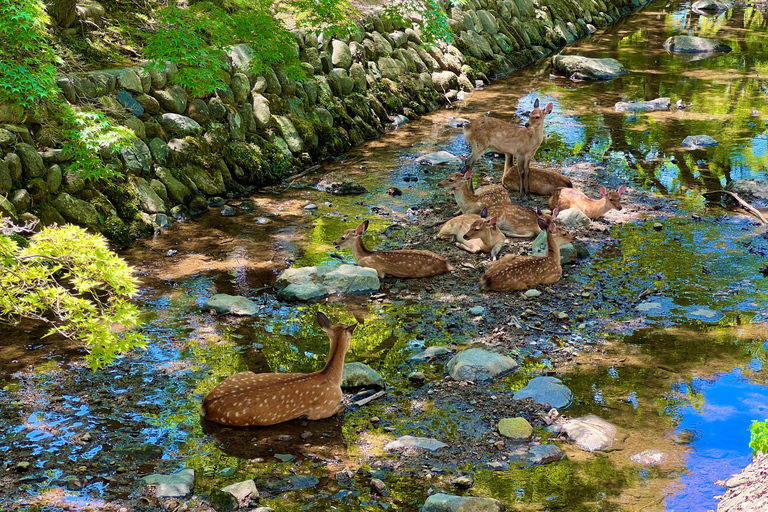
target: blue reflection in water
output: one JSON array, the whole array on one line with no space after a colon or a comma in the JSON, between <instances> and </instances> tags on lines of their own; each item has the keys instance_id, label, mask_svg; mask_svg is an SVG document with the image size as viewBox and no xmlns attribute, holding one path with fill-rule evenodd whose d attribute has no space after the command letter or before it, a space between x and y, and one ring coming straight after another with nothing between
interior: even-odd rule
<instances>
[{"instance_id":1,"label":"blue reflection in water","mask_svg":"<svg viewBox=\"0 0 768 512\"><path fill-rule=\"evenodd\" d=\"M690 453L687 461L688 473L682 476L672 489L682 484L681 488L666 498L666 510L677 512L696 512L716 509L719 502L712 497L723 493L724 489L714 484L717 479L726 479L739 472L751 461L752 450L748 445L750 438L749 427L753 420L768 418L768 386L751 383L737 368L729 373L717 375L711 380L693 379L691 392L703 395L703 401L695 401L704 405L697 410L690 404L678 411L680 422L677 426L677 432L687 431L693 433Z\"/></svg>"}]
</instances>

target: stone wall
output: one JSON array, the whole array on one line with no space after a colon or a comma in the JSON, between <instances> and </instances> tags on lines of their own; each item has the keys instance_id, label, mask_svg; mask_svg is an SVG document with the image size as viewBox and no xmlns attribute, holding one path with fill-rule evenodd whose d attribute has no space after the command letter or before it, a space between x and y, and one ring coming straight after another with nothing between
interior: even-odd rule
<instances>
[{"instance_id":1,"label":"stone wall","mask_svg":"<svg viewBox=\"0 0 768 512\"><path fill-rule=\"evenodd\" d=\"M59 100L75 105L94 103L137 135L130 147L117 151L107 146L98 153L106 164L126 177L93 184L67 170L67 156L57 145L50 123L0 104L0 213L21 222L38 218L45 224L72 222L104 233L119 247L179 219L185 219L223 202L218 196L243 193L253 187L274 182L303 167L341 153L401 123L435 109L465 90L523 67L639 7L643 0L469 0L460 9L440 0L448 10L455 43L424 49L418 31L409 26L396 26L371 12L360 21L360 32L347 38L329 40L310 34L296 33L296 43L309 79L299 84L277 69L256 76L249 71L250 47L236 44L222 65L227 86L206 97L192 97L174 81L175 67L171 64L157 69L138 67L58 76Z\"/></svg>"}]
</instances>

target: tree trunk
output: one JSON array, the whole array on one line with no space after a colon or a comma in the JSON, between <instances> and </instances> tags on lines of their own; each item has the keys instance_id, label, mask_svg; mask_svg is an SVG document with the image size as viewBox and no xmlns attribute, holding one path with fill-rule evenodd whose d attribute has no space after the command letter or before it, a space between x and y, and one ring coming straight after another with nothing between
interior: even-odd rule
<instances>
[{"instance_id":1,"label":"tree trunk","mask_svg":"<svg viewBox=\"0 0 768 512\"><path fill-rule=\"evenodd\" d=\"M49 14L58 25L62 28L68 28L74 23L77 18L76 7L76 0L53 0L53 1L49 8Z\"/></svg>"}]
</instances>

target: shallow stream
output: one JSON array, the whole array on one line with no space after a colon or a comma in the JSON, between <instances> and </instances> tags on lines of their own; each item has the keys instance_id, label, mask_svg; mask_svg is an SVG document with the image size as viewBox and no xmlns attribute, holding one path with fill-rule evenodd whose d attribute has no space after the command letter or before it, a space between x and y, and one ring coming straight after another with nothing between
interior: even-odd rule
<instances>
[{"instance_id":1,"label":"shallow stream","mask_svg":"<svg viewBox=\"0 0 768 512\"><path fill-rule=\"evenodd\" d=\"M18 333L0 332L0 450L3 465L0 509L100 509L106 501L121 499L139 505L136 480L147 473L196 468L198 495L247 478L265 479L281 473L295 490L262 497L261 503L277 510L416 510L435 489L498 498L511 510L627 510L691 512L716 509L717 484L750 463L749 423L768 418L768 286L762 274L768 253L768 234L748 218L730 213L701 195L740 178L768 177L768 80L767 11L743 6L711 18L692 13L687 3L657 1L566 49L562 53L618 58L631 73L608 83L577 83L553 75L548 58L472 94L468 100L423 117L322 166L320 172L341 171L353 177L370 191L362 196L335 197L311 188L318 176L229 203L239 207L237 216L225 219L215 209L123 253L141 272L143 287L139 301L144 310L150 348L96 374L83 367L76 349L53 337L39 341L40 329L23 326L28 343L18 346ZM406 358L424 346L469 344L481 328L468 314L460 292L425 304L408 283L385 279L381 298L349 297L311 305L279 302L269 287L282 268L352 259L347 251L335 251L330 243L360 218L370 218L369 247L386 240L386 228L395 221L407 224L436 196L445 197L434 185L450 171L415 164L414 157L437 150L467 154L467 146L453 118L488 112L509 120L522 120L536 98L555 104L537 160L559 164L572 179L584 178L590 162L606 166L605 185L611 189L628 182L637 204L625 214L612 212L605 234L616 239L569 272L567 278L600 293L599 300L584 300L585 332L572 325L564 334L533 336L519 356L525 370L490 385L500 393L521 388L532 376L557 373L576 396L564 415L596 414L620 427L616 447L604 453L587 453L563 443L567 458L549 465L494 471L457 462L453 470L471 475L476 485L468 491L455 491L432 477L451 471L425 464L421 471L377 473L367 448L389 434L362 428L373 412L352 411L343 418L262 429L224 429L199 420L199 402L216 383L237 370L307 372L320 368L327 352L327 338L314 324L318 308L336 322L365 321L356 332L347 361L363 361L403 388L392 391L403 402L415 388L400 378ZM672 56L661 48L667 36L679 34L703 35L729 43L733 52L695 62ZM247 294L262 307L254 318L211 317L200 308L213 293ZM363 483L341 486L333 474L347 467L369 469L388 484L388 496L377 500ZM666 112L615 113L615 102L654 99L662 95L691 106ZM461 411L427 411L449 443ZM552 347L576 347L580 355L561 371L553 365ZM686 135L715 136L720 145L693 151L680 147ZM664 460L655 465L638 464L629 458L645 450L661 451ZM476 167L478 175L498 174L502 161L485 157ZM422 368L429 379L442 379L442 366ZM409 433L415 419L401 418L397 434ZM25 472L15 470L18 460L35 460ZM402 189L400 198L385 195L389 186ZM390 410L371 408L386 420ZM293 441L277 441L277 435L292 435Z\"/></svg>"}]
</instances>

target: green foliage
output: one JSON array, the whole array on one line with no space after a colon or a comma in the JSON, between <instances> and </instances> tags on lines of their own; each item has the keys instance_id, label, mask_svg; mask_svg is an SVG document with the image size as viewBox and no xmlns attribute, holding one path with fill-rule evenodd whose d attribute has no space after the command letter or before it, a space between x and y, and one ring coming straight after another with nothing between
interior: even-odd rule
<instances>
[{"instance_id":1,"label":"green foliage","mask_svg":"<svg viewBox=\"0 0 768 512\"><path fill-rule=\"evenodd\" d=\"M145 339L140 333L129 330L138 324L138 308L128 300L138 292L137 280L131 267L108 248L106 239L74 226L46 228L32 236L27 247L21 246L9 235L17 229L4 220L0 237L0 321L13 324L21 318L29 318L52 325L49 335L57 332L66 337L82 342L89 352L85 359L94 370L111 363L121 353L145 345Z\"/></svg>"},{"instance_id":2,"label":"green foliage","mask_svg":"<svg viewBox=\"0 0 768 512\"><path fill-rule=\"evenodd\" d=\"M248 182L256 185L260 185L277 182L288 176L291 168L290 160L282 153L278 147L263 139L257 144L238 142L231 142L225 149L232 161L241 167L248 175Z\"/></svg>"},{"instance_id":3,"label":"green foliage","mask_svg":"<svg viewBox=\"0 0 768 512\"><path fill-rule=\"evenodd\" d=\"M314 31L321 31L329 35L339 35L352 33L359 30L353 21L355 11L347 0L291 0L290 4L293 8L294 16L297 26Z\"/></svg>"},{"instance_id":4,"label":"green foliage","mask_svg":"<svg viewBox=\"0 0 768 512\"><path fill-rule=\"evenodd\" d=\"M66 169L72 171L87 179L111 178L121 176L121 173L105 165L99 155L99 150L108 148L114 151L119 151L130 145L132 140L135 136L132 130L114 123L101 112L97 110L85 109L74 109L68 106L63 110L64 134L65 139L64 146L65 155L72 161Z\"/></svg>"},{"instance_id":5,"label":"green foliage","mask_svg":"<svg viewBox=\"0 0 768 512\"><path fill-rule=\"evenodd\" d=\"M754 421L750 427L751 435L751 439L749 445L754 451L755 453L759 452L768 453L768 420L767 418L764 422Z\"/></svg>"},{"instance_id":6,"label":"green foliage","mask_svg":"<svg viewBox=\"0 0 768 512\"><path fill-rule=\"evenodd\" d=\"M0 75L0 103L6 102L14 106L28 108L38 100L52 96L55 83L54 53L48 39L46 28L47 17L41 0L0 0Z\"/></svg>"},{"instance_id":7,"label":"green foliage","mask_svg":"<svg viewBox=\"0 0 768 512\"><path fill-rule=\"evenodd\" d=\"M260 74L265 68L278 64L285 67L290 78L302 78L303 74L294 37L281 21L272 15L269 2L237 0L230 4L231 11L207 2L197 3L184 10L171 5L157 12L158 31L150 37L144 50L145 56L158 62L170 61L180 67L175 81L181 85L189 88L193 96L211 92L226 85L219 71L226 60L226 48L237 43L255 42L249 70Z\"/></svg>"},{"instance_id":8,"label":"green foliage","mask_svg":"<svg viewBox=\"0 0 768 512\"><path fill-rule=\"evenodd\" d=\"M428 45L443 41L450 42L454 41L448 21L449 17L437 0L405 0L387 5L384 10L384 18L402 26L410 26L411 22L409 15L413 13L418 13L422 14L421 29L421 38ZM450 5L459 6L465 5L465 0L452 0Z\"/></svg>"}]
</instances>

